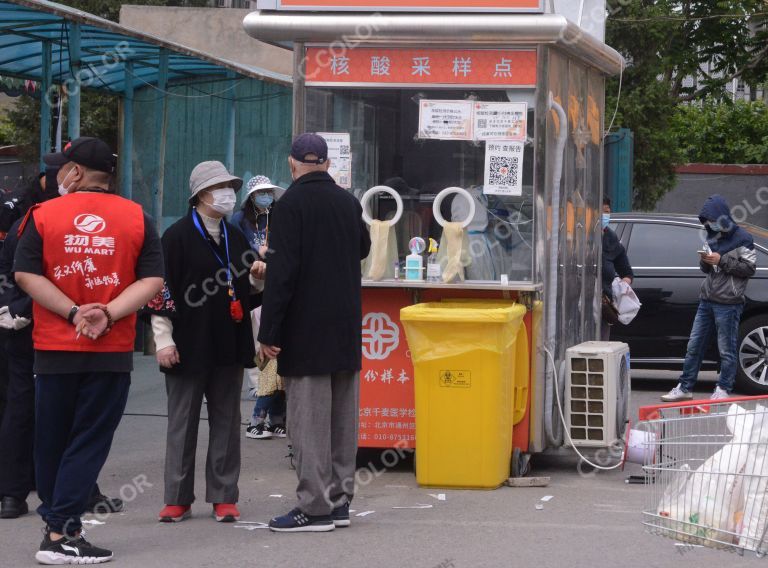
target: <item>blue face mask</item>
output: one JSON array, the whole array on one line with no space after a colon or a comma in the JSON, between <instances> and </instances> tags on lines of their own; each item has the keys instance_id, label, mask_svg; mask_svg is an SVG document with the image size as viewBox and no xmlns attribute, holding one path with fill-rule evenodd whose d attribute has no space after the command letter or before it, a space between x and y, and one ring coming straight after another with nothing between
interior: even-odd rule
<instances>
[{"instance_id":1,"label":"blue face mask","mask_svg":"<svg viewBox=\"0 0 768 568\"><path fill-rule=\"evenodd\" d=\"M273 203L274 199L273 195L266 193L259 193L254 196L253 201L255 205L261 209L266 210Z\"/></svg>"},{"instance_id":2,"label":"blue face mask","mask_svg":"<svg viewBox=\"0 0 768 568\"><path fill-rule=\"evenodd\" d=\"M603 229L604 229L608 228L610 221L610 217L611 219L610 213L602 213L601 218L601 224Z\"/></svg>"}]
</instances>

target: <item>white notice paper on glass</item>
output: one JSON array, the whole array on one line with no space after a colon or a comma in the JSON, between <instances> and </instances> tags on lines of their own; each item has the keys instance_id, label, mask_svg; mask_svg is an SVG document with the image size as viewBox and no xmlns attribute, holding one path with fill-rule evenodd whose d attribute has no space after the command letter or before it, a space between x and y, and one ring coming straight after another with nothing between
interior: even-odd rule
<instances>
[{"instance_id":1,"label":"white notice paper on glass","mask_svg":"<svg viewBox=\"0 0 768 568\"><path fill-rule=\"evenodd\" d=\"M328 146L328 156L330 163L328 172L340 187L350 189L352 185L351 171L352 167L350 145L350 133L336 133L318 132L317 134L321 136L325 139Z\"/></svg>"},{"instance_id":2,"label":"white notice paper on glass","mask_svg":"<svg viewBox=\"0 0 768 568\"><path fill-rule=\"evenodd\" d=\"M512 140L525 141L527 128L527 103L487 102L474 102L474 136L476 140Z\"/></svg>"},{"instance_id":3,"label":"white notice paper on glass","mask_svg":"<svg viewBox=\"0 0 768 568\"><path fill-rule=\"evenodd\" d=\"M472 101L458 100L430 100L420 99L419 116L418 137L422 139L461 140L472 140L472 116L473 110Z\"/></svg>"},{"instance_id":4,"label":"white notice paper on glass","mask_svg":"<svg viewBox=\"0 0 768 568\"><path fill-rule=\"evenodd\" d=\"M486 142L483 193L489 195L522 196L522 178L524 143L511 141L502 141L500 142Z\"/></svg>"}]
</instances>

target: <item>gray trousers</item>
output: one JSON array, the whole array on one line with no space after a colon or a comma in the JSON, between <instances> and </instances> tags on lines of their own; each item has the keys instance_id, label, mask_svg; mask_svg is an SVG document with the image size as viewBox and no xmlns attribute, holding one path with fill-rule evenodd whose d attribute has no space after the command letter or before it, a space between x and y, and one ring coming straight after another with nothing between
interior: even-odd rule
<instances>
[{"instance_id":1,"label":"gray trousers","mask_svg":"<svg viewBox=\"0 0 768 568\"><path fill-rule=\"evenodd\" d=\"M166 384L168 399L168 422L165 469L165 503L171 505L190 505L195 501L194 488L195 466L198 432L203 395L207 402L209 433L209 442L206 463L206 503L237 503L239 495L238 484L241 462L240 439L240 402L244 368L235 366L217 368L212 371L180 375L166 375Z\"/></svg>"},{"instance_id":2,"label":"gray trousers","mask_svg":"<svg viewBox=\"0 0 768 568\"><path fill-rule=\"evenodd\" d=\"M351 501L354 493L358 428L359 398L359 373L346 372L327 375L296 377L284 377L287 401L287 428L293 447L299 484L297 488L298 506L307 515L327 515L335 508Z\"/></svg>"}]
</instances>

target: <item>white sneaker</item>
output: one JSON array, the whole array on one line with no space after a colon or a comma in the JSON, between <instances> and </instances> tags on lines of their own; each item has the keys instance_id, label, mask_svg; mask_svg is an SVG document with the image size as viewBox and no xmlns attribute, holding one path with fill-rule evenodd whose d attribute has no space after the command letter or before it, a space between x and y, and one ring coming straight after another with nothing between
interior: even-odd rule
<instances>
[{"instance_id":1,"label":"white sneaker","mask_svg":"<svg viewBox=\"0 0 768 568\"><path fill-rule=\"evenodd\" d=\"M675 402L685 400L690 400L694 397L691 392L687 392L683 390L681 384L679 384L671 390L668 394L661 396L661 400L665 402Z\"/></svg>"},{"instance_id":2,"label":"white sneaker","mask_svg":"<svg viewBox=\"0 0 768 568\"><path fill-rule=\"evenodd\" d=\"M725 390L716 385L716 387L710 399L711 400L719 400L726 399L730 398L730 394Z\"/></svg>"}]
</instances>

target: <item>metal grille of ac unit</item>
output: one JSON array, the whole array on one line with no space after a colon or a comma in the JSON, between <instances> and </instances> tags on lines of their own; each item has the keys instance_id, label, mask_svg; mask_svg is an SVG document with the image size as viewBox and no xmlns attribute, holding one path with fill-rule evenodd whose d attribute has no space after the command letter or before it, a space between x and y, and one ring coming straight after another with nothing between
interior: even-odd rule
<instances>
[{"instance_id":1,"label":"metal grille of ac unit","mask_svg":"<svg viewBox=\"0 0 768 568\"><path fill-rule=\"evenodd\" d=\"M587 342L567 350L567 371L565 405L566 423L574 446L599 447L609 447L623 432L628 409L629 387L628 345L616 342Z\"/></svg>"}]
</instances>

